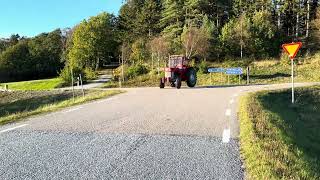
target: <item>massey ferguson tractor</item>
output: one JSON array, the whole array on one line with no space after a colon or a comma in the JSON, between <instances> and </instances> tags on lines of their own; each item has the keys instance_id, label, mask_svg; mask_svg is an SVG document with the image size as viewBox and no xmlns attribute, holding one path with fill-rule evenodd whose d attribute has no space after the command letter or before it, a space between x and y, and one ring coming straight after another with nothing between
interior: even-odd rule
<instances>
[{"instance_id":1,"label":"massey ferguson tractor","mask_svg":"<svg viewBox=\"0 0 320 180\"><path fill-rule=\"evenodd\" d=\"M169 59L168 67L165 68L165 77L164 77L160 79L160 88L164 88L165 84L169 84L171 87L175 87L178 89L182 88L181 87L181 82L185 80L188 86L189 87L193 87L195 86L197 81L197 77L195 69L193 67L189 67L187 58L185 56L177 55L173 55L175 56L170 56Z\"/></svg>"}]
</instances>

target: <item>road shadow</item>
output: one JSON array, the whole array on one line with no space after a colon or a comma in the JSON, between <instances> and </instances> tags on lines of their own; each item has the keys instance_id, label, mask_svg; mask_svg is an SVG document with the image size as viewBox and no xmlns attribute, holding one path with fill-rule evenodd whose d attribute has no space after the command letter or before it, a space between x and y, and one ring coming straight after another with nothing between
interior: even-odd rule
<instances>
[{"instance_id":1,"label":"road shadow","mask_svg":"<svg viewBox=\"0 0 320 180\"><path fill-rule=\"evenodd\" d=\"M250 78L253 79L259 79L263 80L267 79L282 78L291 77L291 76L290 74L282 73L274 73L276 74L262 75L250 75Z\"/></svg>"},{"instance_id":2,"label":"road shadow","mask_svg":"<svg viewBox=\"0 0 320 180\"><path fill-rule=\"evenodd\" d=\"M319 95L320 91L320 88L314 89L305 89L296 91L296 104L294 105L291 104L291 94L289 91L271 92L263 96L259 96L259 101L263 103L261 103L264 109L271 112L282 119L280 120L274 119L270 122L278 128L284 135L283 137L288 144L291 144L299 148L303 155L301 158L304 158L308 165L314 172L320 178L320 135L319 131L320 125L320 99Z\"/></svg>"},{"instance_id":3,"label":"road shadow","mask_svg":"<svg viewBox=\"0 0 320 180\"><path fill-rule=\"evenodd\" d=\"M73 97L72 92L65 92L61 93L53 94L49 94L38 96L38 95L29 97L31 96L26 95L25 97L16 97L17 100L11 101L12 102L2 103L0 105L0 117L11 115L16 113L32 111L44 106L49 105L54 103L58 103L69 99Z\"/></svg>"},{"instance_id":4,"label":"road shadow","mask_svg":"<svg viewBox=\"0 0 320 180\"><path fill-rule=\"evenodd\" d=\"M258 86L262 86L267 84L250 84L248 85L220 85L204 86L197 86L192 88L186 87L181 87L181 89L191 89L189 90L196 89L221 89L226 88L241 87L245 87Z\"/></svg>"}]
</instances>

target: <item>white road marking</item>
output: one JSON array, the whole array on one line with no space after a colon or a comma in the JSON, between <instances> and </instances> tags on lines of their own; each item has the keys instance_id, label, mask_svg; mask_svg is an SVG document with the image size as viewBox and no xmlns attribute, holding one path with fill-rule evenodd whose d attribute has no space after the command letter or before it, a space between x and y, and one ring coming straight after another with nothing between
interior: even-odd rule
<instances>
[{"instance_id":1,"label":"white road marking","mask_svg":"<svg viewBox=\"0 0 320 180\"><path fill-rule=\"evenodd\" d=\"M106 100L97 101L97 103L103 103L117 99L116 97L111 97L113 98L104 99Z\"/></svg>"},{"instance_id":2,"label":"white road marking","mask_svg":"<svg viewBox=\"0 0 320 180\"><path fill-rule=\"evenodd\" d=\"M63 112L63 113L67 113L79 110L83 108L84 107L76 107L78 108L74 108Z\"/></svg>"},{"instance_id":3,"label":"white road marking","mask_svg":"<svg viewBox=\"0 0 320 180\"><path fill-rule=\"evenodd\" d=\"M239 94L234 94L234 97L237 97L238 95Z\"/></svg>"},{"instance_id":4,"label":"white road marking","mask_svg":"<svg viewBox=\"0 0 320 180\"><path fill-rule=\"evenodd\" d=\"M227 109L225 115L227 116L231 116L231 109Z\"/></svg>"},{"instance_id":5,"label":"white road marking","mask_svg":"<svg viewBox=\"0 0 320 180\"><path fill-rule=\"evenodd\" d=\"M230 129L224 129L223 133L222 142L225 143L229 143L230 139Z\"/></svg>"},{"instance_id":6,"label":"white road marking","mask_svg":"<svg viewBox=\"0 0 320 180\"><path fill-rule=\"evenodd\" d=\"M8 132L19 128L21 128L29 125L27 124L23 124L15 127L10 128L0 131L0 135L2 133Z\"/></svg>"},{"instance_id":7,"label":"white road marking","mask_svg":"<svg viewBox=\"0 0 320 180\"><path fill-rule=\"evenodd\" d=\"M230 104L233 104L234 103L234 99L231 99L230 102Z\"/></svg>"}]
</instances>

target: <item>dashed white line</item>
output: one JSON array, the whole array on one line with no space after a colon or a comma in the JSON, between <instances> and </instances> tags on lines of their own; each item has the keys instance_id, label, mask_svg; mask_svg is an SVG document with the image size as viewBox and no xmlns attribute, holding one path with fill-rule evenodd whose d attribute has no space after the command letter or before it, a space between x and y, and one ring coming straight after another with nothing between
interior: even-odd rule
<instances>
[{"instance_id":1,"label":"dashed white line","mask_svg":"<svg viewBox=\"0 0 320 180\"><path fill-rule=\"evenodd\" d=\"M229 143L230 139L230 129L224 129L222 137L222 142L225 143Z\"/></svg>"},{"instance_id":2,"label":"dashed white line","mask_svg":"<svg viewBox=\"0 0 320 180\"><path fill-rule=\"evenodd\" d=\"M29 125L27 124L23 124L15 127L10 128L0 131L0 135L2 133L8 132L19 128L21 128Z\"/></svg>"},{"instance_id":3,"label":"dashed white line","mask_svg":"<svg viewBox=\"0 0 320 180\"><path fill-rule=\"evenodd\" d=\"M225 115L227 116L231 116L231 109L227 109Z\"/></svg>"},{"instance_id":4,"label":"dashed white line","mask_svg":"<svg viewBox=\"0 0 320 180\"><path fill-rule=\"evenodd\" d=\"M97 100L98 105L99 103L103 103L117 99L116 97L112 97L114 98L109 98L104 100L98 101Z\"/></svg>"},{"instance_id":5,"label":"dashed white line","mask_svg":"<svg viewBox=\"0 0 320 180\"><path fill-rule=\"evenodd\" d=\"M77 107L79 108L74 108L63 112L63 113L67 113L79 110L83 108L84 107Z\"/></svg>"}]
</instances>

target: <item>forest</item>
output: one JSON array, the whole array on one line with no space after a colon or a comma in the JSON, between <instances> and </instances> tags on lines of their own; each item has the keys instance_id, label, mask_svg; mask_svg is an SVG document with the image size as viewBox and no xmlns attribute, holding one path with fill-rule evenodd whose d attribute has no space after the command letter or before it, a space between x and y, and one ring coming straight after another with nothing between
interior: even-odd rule
<instances>
[{"instance_id":1,"label":"forest","mask_svg":"<svg viewBox=\"0 0 320 180\"><path fill-rule=\"evenodd\" d=\"M187 0L126 0L122 6L117 16L105 12L89 18L71 28L65 29L58 29L49 33L43 33L35 37L30 38L13 35L9 38L0 40L0 81L4 82L44 78L58 76L62 77L67 82L71 80L71 74L83 73L88 80L93 77L96 70L112 62L120 62L126 64L129 77L155 70L164 63L169 55L182 54L193 60L198 64L209 61L217 62L241 60L245 61L249 59L255 61L272 58L279 58L282 52L281 44L294 41L300 41L304 44L301 56L312 54L317 52L319 48L320 11L317 10L319 0Z\"/></svg>"}]
</instances>

